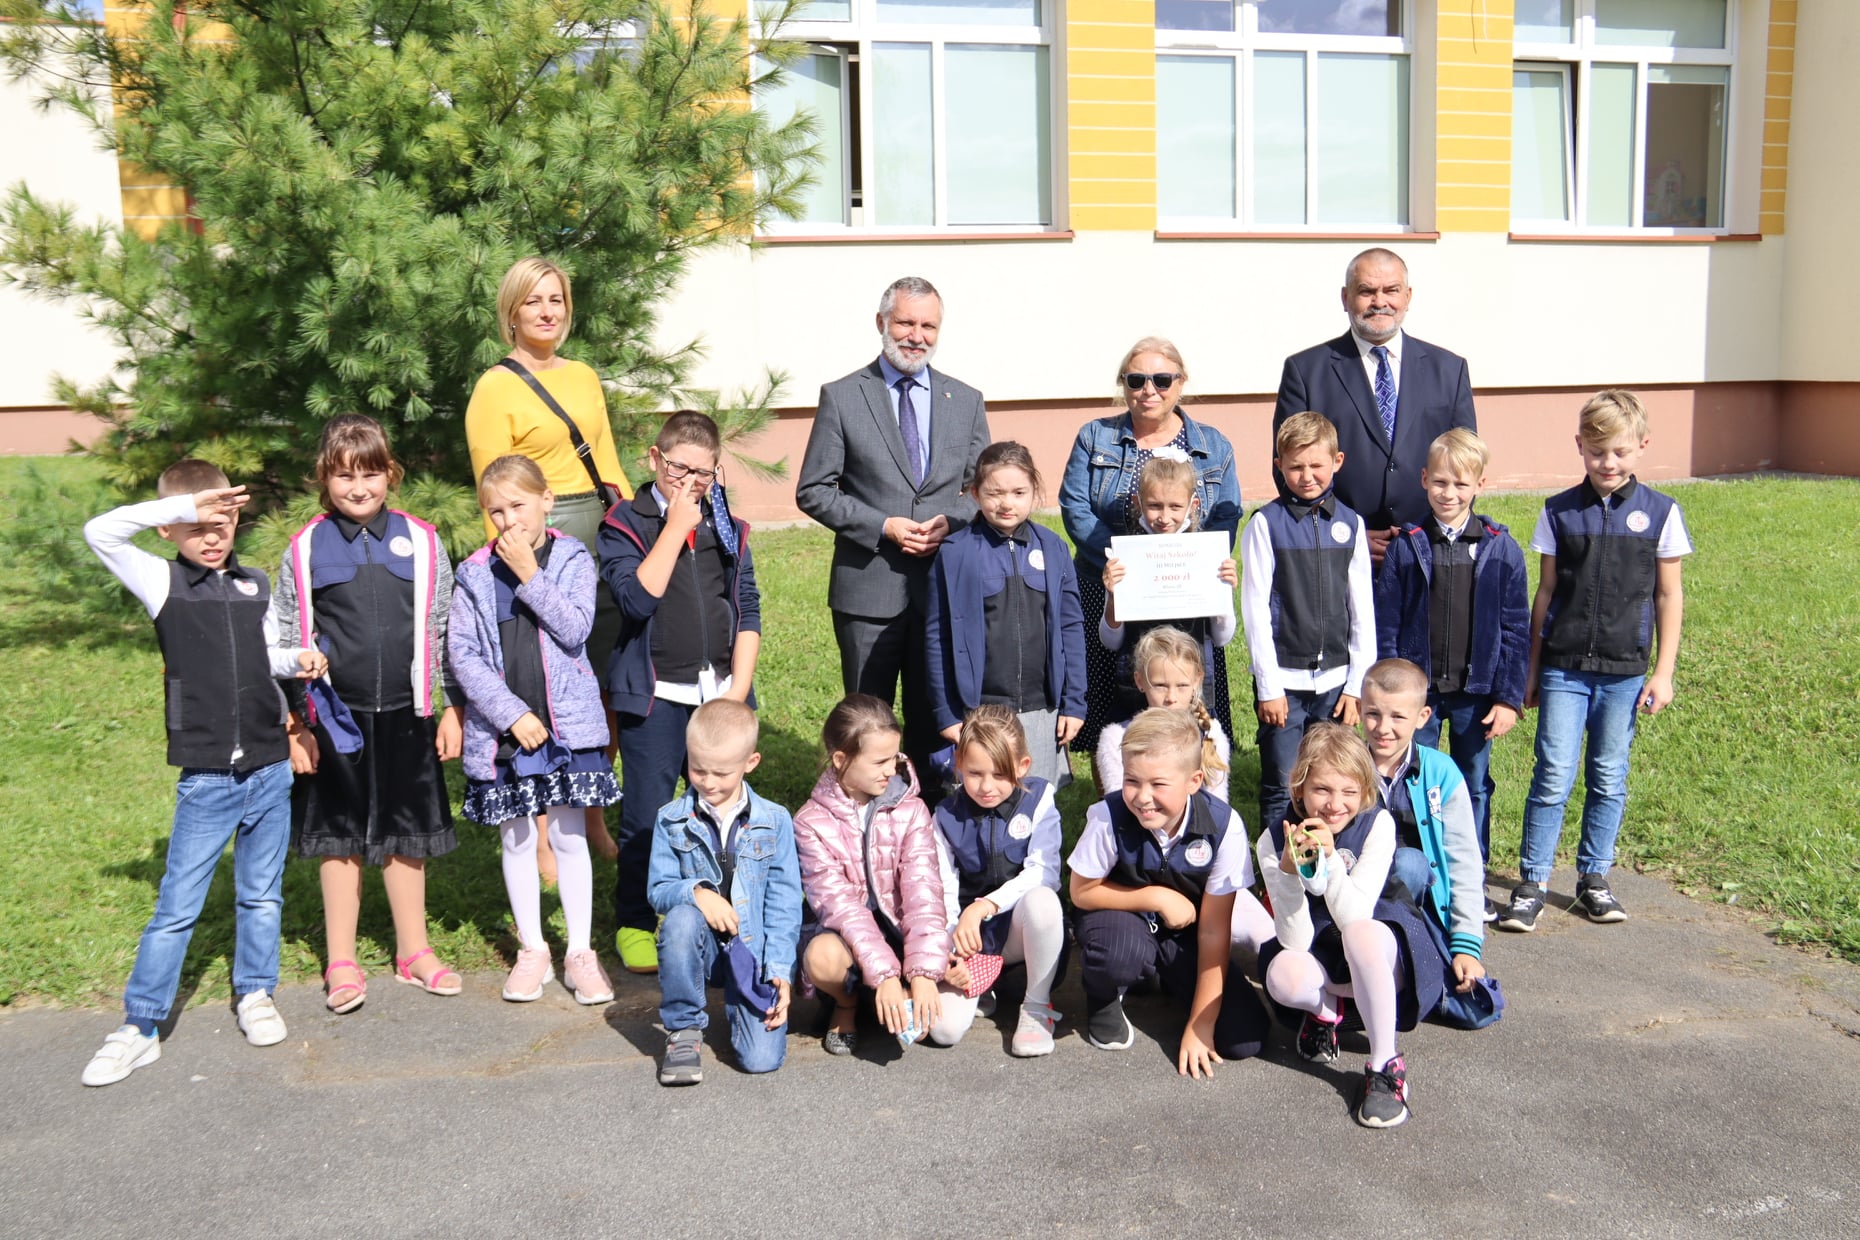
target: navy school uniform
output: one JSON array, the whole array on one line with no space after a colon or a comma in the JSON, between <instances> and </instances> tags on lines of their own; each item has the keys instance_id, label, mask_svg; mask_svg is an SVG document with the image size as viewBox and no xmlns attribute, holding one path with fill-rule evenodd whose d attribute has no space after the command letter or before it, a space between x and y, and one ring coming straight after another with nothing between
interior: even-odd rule
<instances>
[{"instance_id":1,"label":"navy school uniform","mask_svg":"<svg viewBox=\"0 0 1860 1240\"><path fill-rule=\"evenodd\" d=\"M1058 891L1061 842L1060 820L1049 781L1029 777L1017 794L992 809L982 809L961 790L943 800L934 815L946 869L944 877L951 923L972 903L1009 889L1015 898L1001 903L998 913L981 923L982 953L1002 955L1012 924L1012 910L1029 889L1042 885Z\"/></svg>"}]
</instances>

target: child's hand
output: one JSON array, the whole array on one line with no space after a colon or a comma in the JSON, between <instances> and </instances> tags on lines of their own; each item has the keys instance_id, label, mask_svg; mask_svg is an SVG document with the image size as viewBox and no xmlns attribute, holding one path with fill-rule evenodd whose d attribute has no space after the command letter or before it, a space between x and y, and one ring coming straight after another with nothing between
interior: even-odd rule
<instances>
[{"instance_id":1,"label":"child's hand","mask_svg":"<svg viewBox=\"0 0 1860 1240\"><path fill-rule=\"evenodd\" d=\"M981 951L982 947L980 929L983 922L999 912L992 902L984 898L974 901L963 910L953 933L955 955L966 958Z\"/></svg>"},{"instance_id":2,"label":"child's hand","mask_svg":"<svg viewBox=\"0 0 1860 1240\"><path fill-rule=\"evenodd\" d=\"M1539 704L1539 675L1534 667L1527 675L1524 692L1523 709L1528 710L1537 708Z\"/></svg>"},{"instance_id":3,"label":"child's hand","mask_svg":"<svg viewBox=\"0 0 1860 1240\"><path fill-rule=\"evenodd\" d=\"M1256 713L1260 723L1273 728L1283 728L1286 724L1289 714L1289 704L1286 696L1282 695L1272 699L1256 702Z\"/></svg>"},{"instance_id":4,"label":"child's hand","mask_svg":"<svg viewBox=\"0 0 1860 1240\"><path fill-rule=\"evenodd\" d=\"M1657 714L1671 702L1675 695L1674 683L1670 677L1655 675L1648 678L1643 687L1639 705L1641 712L1650 715Z\"/></svg>"},{"instance_id":5,"label":"child's hand","mask_svg":"<svg viewBox=\"0 0 1860 1240\"><path fill-rule=\"evenodd\" d=\"M1344 726L1353 728L1357 725L1359 718L1359 698L1344 693L1339 698L1337 705L1333 711L1333 717Z\"/></svg>"},{"instance_id":6,"label":"child's hand","mask_svg":"<svg viewBox=\"0 0 1860 1240\"><path fill-rule=\"evenodd\" d=\"M526 712L510 727L510 734L526 752L535 750L549 739L549 731L533 712Z\"/></svg>"},{"instance_id":7,"label":"child's hand","mask_svg":"<svg viewBox=\"0 0 1860 1240\"><path fill-rule=\"evenodd\" d=\"M1324 853L1334 852L1334 836L1318 819L1311 818L1295 826L1287 820L1283 824L1286 843L1280 862L1281 872L1288 874L1298 875L1298 864L1300 855L1314 849Z\"/></svg>"},{"instance_id":8,"label":"child's hand","mask_svg":"<svg viewBox=\"0 0 1860 1240\"><path fill-rule=\"evenodd\" d=\"M966 965L959 956L952 954L943 979L944 984L957 990L966 992L972 979Z\"/></svg>"},{"instance_id":9,"label":"child's hand","mask_svg":"<svg viewBox=\"0 0 1860 1240\"><path fill-rule=\"evenodd\" d=\"M693 893L693 901L711 929L717 933L734 936L739 928L738 917L731 902L718 892L706 886L697 886Z\"/></svg>"},{"instance_id":10,"label":"child's hand","mask_svg":"<svg viewBox=\"0 0 1860 1240\"><path fill-rule=\"evenodd\" d=\"M305 775L315 773L320 761L320 750L313 731L305 726L297 716L291 715L287 730L287 737L291 767L294 774Z\"/></svg>"},{"instance_id":11,"label":"child's hand","mask_svg":"<svg viewBox=\"0 0 1860 1240\"><path fill-rule=\"evenodd\" d=\"M462 751L462 707L448 705L442 713L437 729L435 746L438 760L442 762L459 759Z\"/></svg>"},{"instance_id":12,"label":"child's hand","mask_svg":"<svg viewBox=\"0 0 1860 1240\"><path fill-rule=\"evenodd\" d=\"M1125 567L1120 560L1114 557L1107 557L1102 576L1103 584L1107 594L1113 593L1118 585L1124 578L1126 571Z\"/></svg>"},{"instance_id":13,"label":"child's hand","mask_svg":"<svg viewBox=\"0 0 1860 1240\"><path fill-rule=\"evenodd\" d=\"M910 989L916 1028L924 1034L939 1021L941 1016L941 997L936 982L932 979L920 976L912 979Z\"/></svg>"},{"instance_id":14,"label":"child's hand","mask_svg":"<svg viewBox=\"0 0 1860 1240\"><path fill-rule=\"evenodd\" d=\"M1458 984L1455 988L1456 993L1467 993L1471 991L1474 981L1487 975L1482 962L1477 958L1470 955L1455 953L1452 958L1452 969Z\"/></svg>"},{"instance_id":15,"label":"child's hand","mask_svg":"<svg viewBox=\"0 0 1860 1240\"><path fill-rule=\"evenodd\" d=\"M1168 929L1177 930L1187 927L1196 921L1198 914L1197 904L1181 893L1167 888L1156 888L1158 907L1154 910Z\"/></svg>"},{"instance_id":16,"label":"child's hand","mask_svg":"<svg viewBox=\"0 0 1860 1240\"><path fill-rule=\"evenodd\" d=\"M1230 587L1238 587L1238 575L1236 561L1230 557L1223 560L1219 568L1219 575L1221 580Z\"/></svg>"},{"instance_id":17,"label":"child's hand","mask_svg":"<svg viewBox=\"0 0 1860 1240\"><path fill-rule=\"evenodd\" d=\"M680 483L674 484L672 493L667 496L664 536L683 540L703 522L701 495L694 475L689 475Z\"/></svg>"},{"instance_id":18,"label":"child's hand","mask_svg":"<svg viewBox=\"0 0 1860 1240\"><path fill-rule=\"evenodd\" d=\"M297 660L300 670L296 678L304 680L316 680L327 674L329 666L328 659L321 651L312 648L300 651Z\"/></svg>"},{"instance_id":19,"label":"child's hand","mask_svg":"<svg viewBox=\"0 0 1860 1240\"><path fill-rule=\"evenodd\" d=\"M772 1031L779 1028L787 1022L791 998L791 983L786 979L777 979L772 984L777 988L777 999L775 1004L766 1011L765 1029Z\"/></svg>"},{"instance_id":20,"label":"child's hand","mask_svg":"<svg viewBox=\"0 0 1860 1240\"><path fill-rule=\"evenodd\" d=\"M1481 722L1486 728L1489 739L1495 740L1507 734L1515 725L1519 718L1519 712L1509 705L1496 702Z\"/></svg>"},{"instance_id":21,"label":"child's hand","mask_svg":"<svg viewBox=\"0 0 1860 1240\"><path fill-rule=\"evenodd\" d=\"M527 584L539 570L534 549L516 527L512 526L506 529L496 540L495 553L511 570L521 584Z\"/></svg>"},{"instance_id":22,"label":"child's hand","mask_svg":"<svg viewBox=\"0 0 1860 1240\"><path fill-rule=\"evenodd\" d=\"M190 497L194 505L198 523L206 523L217 517L233 518L251 499L244 485L208 489L197 492Z\"/></svg>"},{"instance_id":23,"label":"child's hand","mask_svg":"<svg viewBox=\"0 0 1860 1240\"><path fill-rule=\"evenodd\" d=\"M958 740L961 728L961 724L953 724L939 732L942 738L953 743Z\"/></svg>"},{"instance_id":24,"label":"child's hand","mask_svg":"<svg viewBox=\"0 0 1860 1240\"><path fill-rule=\"evenodd\" d=\"M875 992L875 1007L881 1022L889 1032L895 1035L908 1027L909 1021L905 1012L906 995L903 984L898 977L890 977L880 983Z\"/></svg>"},{"instance_id":25,"label":"child's hand","mask_svg":"<svg viewBox=\"0 0 1860 1240\"><path fill-rule=\"evenodd\" d=\"M1084 720L1078 717L1062 715L1058 717L1056 729L1056 740L1058 744L1063 745L1069 744L1077 735L1083 726Z\"/></svg>"},{"instance_id":26,"label":"child's hand","mask_svg":"<svg viewBox=\"0 0 1860 1240\"><path fill-rule=\"evenodd\" d=\"M1213 1079L1213 1066L1224 1062L1212 1047L1212 1021L1208 1022L1209 1028L1199 1028L1200 1022L1190 1021L1184 1029L1178 1055L1178 1074L1195 1079Z\"/></svg>"}]
</instances>

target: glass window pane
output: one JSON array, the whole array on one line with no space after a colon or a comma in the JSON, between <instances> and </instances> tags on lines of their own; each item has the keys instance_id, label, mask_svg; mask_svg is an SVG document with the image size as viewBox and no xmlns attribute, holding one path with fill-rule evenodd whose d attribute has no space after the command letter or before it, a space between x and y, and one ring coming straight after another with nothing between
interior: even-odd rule
<instances>
[{"instance_id":1,"label":"glass window pane","mask_svg":"<svg viewBox=\"0 0 1860 1240\"><path fill-rule=\"evenodd\" d=\"M876 225L930 225L934 223L931 74L931 47L921 44L873 44L870 77L873 168L866 204Z\"/></svg>"},{"instance_id":2,"label":"glass window pane","mask_svg":"<svg viewBox=\"0 0 1860 1240\"><path fill-rule=\"evenodd\" d=\"M1236 63L1232 57L1157 56L1157 136L1159 213L1164 217L1236 218Z\"/></svg>"},{"instance_id":3,"label":"glass window pane","mask_svg":"<svg viewBox=\"0 0 1860 1240\"><path fill-rule=\"evenodd\" d=\"M877 18L882 23L898 23L1010 25L1038 25L1041 21L1038 0L877 0Z\"/></svg>"},{"instance_id":4,"label":"glass window pane","mask_svg":"<svg viewBox=\"0 0 1860 1240\"><path fill-rule=\"evenodd\" d=\"M1051 220L1050 98L1047 47L949 44L944 55L948 223L961 225L1044 224Z\"/></svg>"},{"instance_id":5,"label":"glass window pane","mask_svg":"<svg viewBox=\"0 0 1860 1240\"><path fill-rule=\"evenodd\" d=\"M851 21L851 0L806 0L795 14L792 20L803 21Z\"/></svg>"},{"instance_id":6,"label":"glass window pane","mask_svg":"<svg viewBox=\"0 0 1860 1240\"><path fill-rule=\"evenodd\" d=\"M1158 29L1209 31L1233 31L1235 27L1234 0L1156 0L1156 24Z\"/></svg>"},{"instance_id":7,"label":"glass window pane","mask_svg":"<svg viewBox=\"0 0 1860 1240\"><path fill-rule=\"evenodd\" d=\"M1596 39L1597 43L1721 49L1726 46L1726 0L1596 0Z\"/></svg>"},{"instance_id":8,"label":"glass window pane","mask_svg":"<svg viewBox=\"0 0 1860 1240\"><path fill-rule=\"evenodd\" d=\"M842 104L844 89L844 59L836 54L810 53L799 57L779 84L758 94L758 106L775 128L785 124L801 109L814 116L819 160L815 167L816 184L802 193L803 211L795 218L810 222L845 224L846 220L846 138ZM767 63L758 61L757 72L767 71Z\"/></svg>"},{"instance_id":9,"label":"glass window pane","mask_svg":"<svg viewBox=\"0 0 1860 1240\"><path fill-rule=\"evenodd\" d=\"M1255 224L1306 224L1306 158L1305 55L1293 52L1261 52L1252 58L1252 111L1250 121L1253 146L1253 183L1250 190Z\"/></svg>"},{"instance_id":10,"label":"glass window pane","mask_svg":"<svg viewBox=\"0 0 1860 1240\"><path fill-rule=\"evenodd\" d=\"M1590 74L1590 104L1587 167L1587 203L1586 222L1591 225L1631 226L1634 137L1636 121L1635 66L1618 64L1594 64Z\"/></svg>"},{"instance_id":11,"label":"glass window pane","mask_svg":"<svg viewBox=\"0 0 1860 1240\"><path fill-rule=\"evenodd\" d=\"M1521 69L1514 71L1514 83L1511 214L1514 220L1543 220L1564 221L1568 219L1568 158L1569 128L1566 97L1568 78L1562 69Z\"/></svg>"},{"instance_id":12,"label":"glass window pane","mask_svg":"<svg viewBox=\"0 0 1860 1240\"><path fill-rule=\"evenodd\" d=\"M1405 224L1408 219L1408 60L1407 56L1319 55L1318 60L1316 151L1318 173L1316 222L1344 224Z\"/></svg>"},{"instance_id":13,"label":"glass window pane","mask_svg":"<svg viewBox=\"0 0 1860 1240\"><path fill-rule=\"evenodd\" d=\"M1261 32L1279 33L1399 37L1401 32L1400 0L1271 0L1258 6L1258 27Z\"/></svg>"},{"instance_id":14,"label":"glass window pane","mask_svg":"<svg viewBox=\"0 0 1860 1240\"><path fill-rule=\"evenodd\" d=\"M1643 202L1643 223L1650 227L1723 227L1723 165L1728 74L1727 68L1653 66L1648 70L1645 198Z\"/></svg>"},{"instance_id":15,"label":"glass window pane","mask_svg":"<svg viewBox=\"0 0 1860 1240\"><path fill-rule=\"evenodd\" d=\"M1573 40L1572 17L1572 0L1516 0L1514 20L1514 40L1518 42L1538 42L1567 43Z\"/></svg>"}]
</instances>

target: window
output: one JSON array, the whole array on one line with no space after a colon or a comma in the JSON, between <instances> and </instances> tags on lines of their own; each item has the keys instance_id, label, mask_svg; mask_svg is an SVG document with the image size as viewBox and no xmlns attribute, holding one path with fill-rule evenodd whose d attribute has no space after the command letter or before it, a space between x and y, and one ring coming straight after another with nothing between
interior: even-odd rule
<instances>
[{"instance_id":1,"label":"window","mask_svg":"<svg viewBox=\"0 0 1860 1240\"><path fill-rule=\"evenodd\" d=\"M1518 0L1515 12L1512 210L1513 225L1550 230L1723 230L1725 226L1727 131L1733 56L1732 0Z\"/></svg>"},{"instance_id":2,"label":"window","mask_svg":"<svg viewBox=\"0 0 1860 1240\"><path fill-rule=\"evenodd\" d=\"M1056 0L813 0L781 35L806 41L808 49L782 84L761 94L757 103L779 124L804 108L818 119L821 161L801 219L771 225L773 231L818 231L822 225L872 230L921 231L928 228L1039 228L1053 223L1052 70L1049 24Z\"/></svg>"},{"instance_id":3,"label":"window","mask_svg":"<svg viewBox=\"0 0 1860 1240\"><path fill-rule=\"evenodd\" d=\"M1350 228L1399 230L1409 223L1410 42L1403 0L1157 0L1157 120L1159 216L1171 226L1285 230Z\"/></svg>"}]
</instances>

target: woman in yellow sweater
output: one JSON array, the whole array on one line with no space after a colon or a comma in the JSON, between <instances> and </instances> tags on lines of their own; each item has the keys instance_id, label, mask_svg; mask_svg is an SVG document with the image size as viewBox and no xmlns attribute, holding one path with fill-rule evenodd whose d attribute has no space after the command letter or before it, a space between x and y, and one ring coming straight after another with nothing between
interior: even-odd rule
<instances>
[{"instance_id":1,"label":"woman in yellow sweater","mask_svg":"<svg viewBox=\"0 0 1860 1240\"><path fill-rule=\"evenodd\" d=\"M561 357L558 351L572 323L572 292L566 272L547 260L531 256L514 264L502 279L497 298L498 328L511 358L529 371L570 418L591 450L596 473L630 499L633 491L618 460L604 392L598 373L584 363ZM538 463L555 498L551 523L595 553L604 510L587 470L576 451L568 427L519 374L499 364L477 381L466 412L466 432L475 482L494 459L518 453ZM594 627L585 647L591 665L602 679L619 630L619 613L609 591L599 589ZM589 845L610 859L618 853L599 808L587 810ZM546 877L553 877L554 863L545 839L539 842L539 862ZM487 518L487 535L497 537Z\"/></svg>"}]
</instances>

